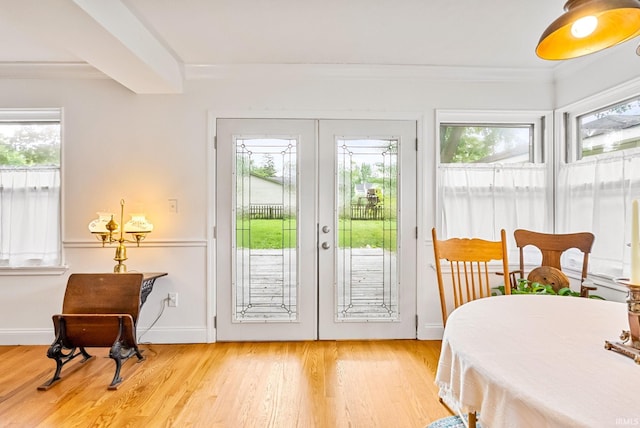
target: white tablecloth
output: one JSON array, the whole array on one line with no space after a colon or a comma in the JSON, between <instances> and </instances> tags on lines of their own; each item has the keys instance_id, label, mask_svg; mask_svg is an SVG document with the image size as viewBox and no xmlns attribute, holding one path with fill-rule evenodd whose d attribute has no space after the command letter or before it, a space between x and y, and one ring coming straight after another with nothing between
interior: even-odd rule
<instances>
[{"instance_id":1,"label":"white tablecloth","mask_svg":"<svg viewBox=\"0 0 640 428\"><path fill-rule=\"evenodd\" d=\"M593 428L640 426L640 367L632 359L604 348L604 340L617 341L622 329L628 330L627 304L583 298L531 295L512 295L480 299L461 306L450 315L445 329L436 380L441 396L449 406L464 412L477 410L482 428L519 427L568 427Z\"/></svg>"}]
</instances>

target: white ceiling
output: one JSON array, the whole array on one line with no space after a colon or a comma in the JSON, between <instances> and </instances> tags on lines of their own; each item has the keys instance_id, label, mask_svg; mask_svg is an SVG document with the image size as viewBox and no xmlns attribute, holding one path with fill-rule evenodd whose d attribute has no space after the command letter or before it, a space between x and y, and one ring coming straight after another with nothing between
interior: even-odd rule
<instances>
[{"instance_id":1,"label":"white ceiling","mask_svg":"<svg viewBox=\"0 0 640 428\"><path fill-rule=\"evenodd\" d=\"M287 64L429 66L496 68L520 70L550 70L559 63L537 59L534 50L542 30L563 12L563 0L257 0L0 0L0 65L49 64L65 65L88 64L138 93L181 92L185 68L191 66Z\"/></svg>"}]
</instances>

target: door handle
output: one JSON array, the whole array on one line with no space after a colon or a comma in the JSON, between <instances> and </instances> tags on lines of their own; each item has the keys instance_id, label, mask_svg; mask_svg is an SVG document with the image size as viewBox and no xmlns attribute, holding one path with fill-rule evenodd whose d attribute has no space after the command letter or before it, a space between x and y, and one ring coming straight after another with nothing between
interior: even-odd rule
<instances>
[{"instance_id":1,"label":"door handle","mask_svg":"<svg viewBox=\"0 0 640 428\"><path fill-rule=\"evenodd\" d=\"M330 245L326 241L321 244L322 248L326 250L330 248Z\"/></svg>"},{"instance_id":2,"label":"door handle","mask_svg":"<svg viewBox=\"0 0 640 428\"><path fill-rule=\"evenodd\" d=\"M329 233L331 230L328 225L327 227L326 225L322 227L322 232L325 233Z\"/></svg>"}]
</instances>

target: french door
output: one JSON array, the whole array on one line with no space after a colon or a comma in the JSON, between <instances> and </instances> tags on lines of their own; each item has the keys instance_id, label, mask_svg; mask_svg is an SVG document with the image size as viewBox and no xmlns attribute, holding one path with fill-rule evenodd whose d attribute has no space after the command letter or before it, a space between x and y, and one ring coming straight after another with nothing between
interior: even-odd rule
<instances>
[{"instance_id":1,"label":"french door","mask_svg":"<svg viewBox=\"0 0 640 428\"><path fill-rule=\"evenodd\" d=\"M416 121L276 119L217 119L216 180L216 339L221 341L416 338L416 286Z\"/></svg>"}]
</instances>

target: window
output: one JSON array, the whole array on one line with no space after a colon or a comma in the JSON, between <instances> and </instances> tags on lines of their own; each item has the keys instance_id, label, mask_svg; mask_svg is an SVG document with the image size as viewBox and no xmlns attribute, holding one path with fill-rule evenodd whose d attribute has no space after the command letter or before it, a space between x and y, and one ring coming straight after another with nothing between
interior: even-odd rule
<instances>
[{"instance_id":1,"label":"window","mask_svg":"<svg viewBox=\"0 0 640 428\"><path fill-rule=\"evenodd\" d=\"M508 124L503 125L479 124L472 125L445 123L440 125L440 163L515 163L528 162L532 160L532 149L534 132L532 124Z\"/></svg>"},{"instance_id":2,"label":"window","mask_svg":"<svg viewBox=\"0 0 640 428\"><path fill-rule=\"evenodd\" d=\"M545 128L546 121L550 116L550 112L501 112L437 111L438 136L440 145L437 175L439 227L443 237L477 237L485 239L499 239L500 228L511 232L517 228L526 228L543 231L550 230L552 218L550 210L552 194L549 190L553 170L544 163L545 141L550 140L550 130ZM516 248L514 243L509 248Z\"/></svg>"},{"instance_id":3,"label":"window","mask_svg":"<svg viewBox=\"0 0 640 428\"><path fill-rule=\"evenodd\" d=\"M61 142L60 109L39 109L37 110L0 110L0 268L52 267L61 265L60 222L60 156Z\"/></svg>"},{"instance_id":4,"label":"window","mask_svg":"<svg viewBox=\"0 0 640 428\"><path fill-rule=\"evenodd\" d=\"M634 98L602 109L584 114L577 117L578 141L579 152L578 159L589 156L632 148L640 147L640 98Z\"/></svg>"},{"instance_id":5,"label":"window","mask_svg":"<svg viewBox=\"0 0 640 428\"><path fill-rule=\"evenodd\" d=\"M590 259L589 273L612 277L628 276L630 261L630 249L626 244L630 242L631 222L631 204L634 199L640 199L640 97L628 98L629 87L573 105L561 113L565 120L561 122L567 134L567 160L558 166L556 215L557 231L563 233L591 231L596 237Z\"/></svg>"}]
</instances>

